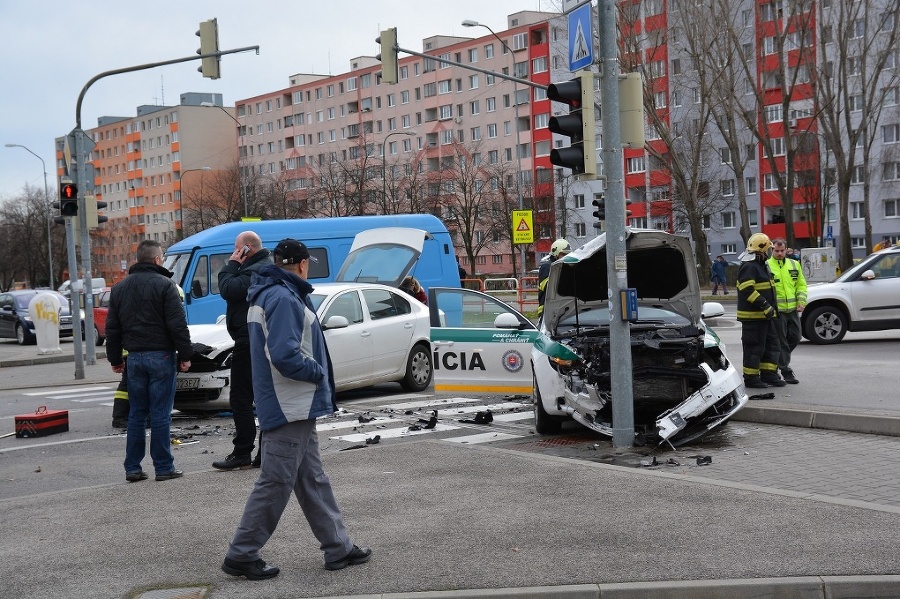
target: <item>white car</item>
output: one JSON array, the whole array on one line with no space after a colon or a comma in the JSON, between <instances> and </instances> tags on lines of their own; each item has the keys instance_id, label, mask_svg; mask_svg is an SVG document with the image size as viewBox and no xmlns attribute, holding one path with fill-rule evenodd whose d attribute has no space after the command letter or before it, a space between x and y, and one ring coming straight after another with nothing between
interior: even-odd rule
<instances>
[{"instance_id":1,"label":"white car","mask_svg":"<svg viewBox=\"0 0 900 599\"><path fill-rule=\"evenodd\" d=\"M341 391L388 382L399 382L406 390L418 392L431 385L433 372L430 340L429 309L413 297L399 290L399 284L415 264L424 244L426 232L412 229L391 228L368 231L358 236L337 278L350 281L316 284L310 298L322 324L334 371L336 390ZM228 402L232 341L221 317L215 325L189 325L195 350L190 371L176 375L175 409L187 412L229 409Z\"/></svg>"},{"instance_id":2,"label":"white car","mask_svg":"<svg viewBox=\"0 0 900 599\"><path fill-rule=\"evenodd\" d=\"M900 329L900 246L895 246L871 254L830 283L809 284L807 302L801 317L801 329L805 338L816 344L838 344L848 331L871 331Z\"/></svg>"},{"instance_id":3,"label":"white car","mask_svg":"<svg viewBox=\"0 0 900 599\"><path fill-rule=\"evenodd\" d=\"M627 229L626 244L628 287L637 290L638 318L630 323L633 413L636 443L682 445L724 423L748 402L740 371L730 362L717 336L703 323L702 316L719 316L725 312L721 304L711 303L701 307L699 282L689 239L660 231ZM531 357L534 374L534 417L538 434L559 433L563 421L570 419L604 435L613 436L612 361L609 331L610 316L607 276L605 233L552 264L547 284L543 317Z\"/></svg>"}]
</instances>

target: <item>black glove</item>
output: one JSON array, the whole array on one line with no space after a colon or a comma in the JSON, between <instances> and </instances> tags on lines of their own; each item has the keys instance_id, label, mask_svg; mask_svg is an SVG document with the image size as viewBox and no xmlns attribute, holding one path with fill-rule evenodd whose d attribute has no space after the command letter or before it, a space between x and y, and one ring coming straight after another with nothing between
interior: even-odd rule
<instances>
[{"instance_id":1,"label":"black glove","mask_svg":"<svg viewBox=\"0 0 900 599\"><path fill-rule=\"evenodd\" d=\"M777 314L773 307L771 306L767 306L764 310L763 312L767 320L770 320L776 318Z\"/></svg>"}]
</instances>

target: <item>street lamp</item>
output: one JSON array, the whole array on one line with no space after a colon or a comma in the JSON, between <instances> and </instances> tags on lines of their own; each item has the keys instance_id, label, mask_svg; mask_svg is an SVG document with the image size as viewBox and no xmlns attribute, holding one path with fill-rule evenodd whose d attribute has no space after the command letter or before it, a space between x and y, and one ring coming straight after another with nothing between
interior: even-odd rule
<instances>
[{"instance_id":1,"label":"street lamp","mask_svg":"<svg viewBox=\"0 0 900 599\"><path fill-rule=\"evenodd\" d=\"M238 152L239 164L239 173L240 195L244 208L244 216L248 218L248 205L244 181L243 162L241 153L243 145L242 143L243 135L241 132L243 126L231 113L222 106L208 102L201 102L200 106L209 107L215 107L220 109L236 123L238 127L238 133L240 141Z\"/></svg>"},{"instance_id":2,"label":"street lamp","mask_svg":"<svg viewBox=\"0 0 900 599\"><path fill-rule=\"evenodd\" d=\"M413 136L417 135L416 131L397 131L386 134L382 151L382 177L383 185L382 194L385 207L387 206L387 194L386 171L386 167L388 147L388 141L391 136L401 134L399 135Z\"/></svg>"},{"instance_id":3,"label":"street lamp","mask_svg":"<svg viewBox=\"0 0 900 599\"><path fill-rule=\"evenodd\" d=\"M51 229L50 220L50 204L47 181L47 175L45 161L38 155L24 145L8 143L4 147L12 148L16 147L21 148L32 154L40 160L42 164L44 180L45 194L45 202L47 229L48 254L49 274L49 285L51 289L55 289L54 280L52 254Z\"/></svg>"},{"instance_id":4,"label":"street lamp","mask_svg":"<svg viewBox=\"0 0 900 599\"><path fill-rule=\"evenodd\" d=\"M515 115L515 150L517 162L516 187L516 193L518 197L518 204L520 210L524 209L524 199L521 192L520 185L520 180L522 173L522 169L519 134L519 114L517 93L518 89L517 81L513 80L513 100ZM510 54L511 60L511 70L510 75L515 77L515 57L512 50L502 38L489 26L473 20L465 20L460 24L464 27L482 27L488 30L502 45L505 50ZM525 276L525 248L520 244L520 269L521 277Z\"/></svg>"}]
</instances>

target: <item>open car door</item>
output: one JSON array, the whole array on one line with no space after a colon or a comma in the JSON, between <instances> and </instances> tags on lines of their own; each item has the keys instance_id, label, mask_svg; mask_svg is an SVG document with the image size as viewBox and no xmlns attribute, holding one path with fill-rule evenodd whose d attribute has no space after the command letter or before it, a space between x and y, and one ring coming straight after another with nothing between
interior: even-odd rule
<instances>
[{"instance_id":1,"label":"open car door","mask_svg":"<svg viewBox=\"0 0 900 599\"><path fill-rule=\"evenodd\" d=\"M511 307L494 297L470 289L436 287L429 289L429 303L435 391L483 392L513 394L532 394L533 380L530 358L533 341L537 336L537 329L528 319Z\"/></svg>"}]
</instances>

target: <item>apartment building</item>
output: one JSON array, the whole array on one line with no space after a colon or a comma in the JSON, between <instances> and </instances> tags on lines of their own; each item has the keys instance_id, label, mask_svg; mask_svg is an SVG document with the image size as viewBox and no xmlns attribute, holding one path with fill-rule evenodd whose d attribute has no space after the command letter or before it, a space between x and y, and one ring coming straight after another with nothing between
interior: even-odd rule
<instances>
[{"instance_id":1,"label":"apartment building","mask_svg":"<svg viewBox=\"0 0 900 599\"><path fill-rule=\"evenodd\" d=\"M352 59L349 72L328 76L305 74L291 75L288 88L235 102L242 177L251 184L255 215L266 209L259 201L267 189L281 189L290 217L334 216L429 211L440 217L451 231L462 266L473 275L509 275L522 269L510 243L511 209L535 208L535 243L527 247L527 268L534 268L536 252L547 252L555 234L554 194L549 159L551 134L546 129L550 107L544 90L491 75L498 72L545 85L550 83L548 24L549 14L525 11L508 16L508 30L475 38L437 35L424 39L418 51L434 59L400 54L398 84L390 85L380 81L380 63L370 56Z\"/></svg>"},{"instance_id":2,"label":"apartment building","mask_svg":"<svg viewBox=\"0 0 900 599\"><path fill-rule=\"evenodd\" d=\"M222 94L184 93L178 106L145 105L137 107L135 116L123 117L104 116L98 119L98 126L85 132L94 145L91 155L94 177L94 197L108 204L103 213L109 220L91 233L92 274L103 277L111 284L125 276L128 267L134 262L137 246L142 239L155 239L165 246L180 238L182 227L182 197L190 191L192 197L202 198L204 181L211 185L218 174L231 168L235 161L233 109L222 106ZM58 174L64 173L64 138L56 139Z\"/></svg>"}]
</instances>

